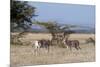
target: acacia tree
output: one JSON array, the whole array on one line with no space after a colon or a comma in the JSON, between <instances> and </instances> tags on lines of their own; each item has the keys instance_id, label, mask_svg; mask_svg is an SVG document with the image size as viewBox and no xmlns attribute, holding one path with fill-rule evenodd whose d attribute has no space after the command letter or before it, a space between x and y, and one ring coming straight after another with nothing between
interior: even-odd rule
<instances>
[{"instance_id":1,"label":"acacia tree","mask_svg":"<svg viewBox=\"0 0 100 67\"><path fill-rule=\"evenodd\" d=\"M34 16L36 16L35 13L35 7L33 7L27 4L29 3L26 1L21 1L11 0L11 10L10 8L11 16L11 31L14 31L16 29L21 28L25 31L27 31L27 29L31 26L29 25L33 25L32 24L31 18Z\"/></svg>"},{"instance_id":2,"label":"acacia tree","mask_svg":"<svg viewBox=\"0 0 100 67\"><path fill-rule=\"evenodd\" d=\"M11 15L10 18L11 22L10 20L11 24L10 22L11 26L10 24L11 28L11 32L14 32L16 30L19 32L21 32L16 36L15 37L11 36L12 41L11 39L12 42L14 40L19 41L18 39L22 37L24 36L22 35L26 35L28 30L31 26L32 25L32 21L31 18L35 16L38 16L36 15L35 14L35 10L36 8L27 4L29 3L27 1L23 1L11 0L11 2L10 9L11 7L10 11ZM22 29L21 31L19 30Z\"/></svg>"},{"instance_id":3,"label":"acacia tree","mask_svg":"<svg viewBox=\"0 0 100 67\"><path fill-rule=\"evenodd\" d=\"M40 22L36 21L38 22L34 23L35 24L41 25L45 27L49 32L49 34L50 32L53 38L51 39L55 39L55 36L58 31L57 23L51 22Z\"/></svg>"}]
</instances>

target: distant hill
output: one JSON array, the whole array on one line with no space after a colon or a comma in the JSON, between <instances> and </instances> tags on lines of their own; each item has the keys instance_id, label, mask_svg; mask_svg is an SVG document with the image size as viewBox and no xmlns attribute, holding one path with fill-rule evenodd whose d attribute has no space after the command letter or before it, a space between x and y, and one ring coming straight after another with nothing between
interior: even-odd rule
<instances>
[{"instance_id":1,"label":"distant hill","mask_svg":"<svg viewBox=\"0 0 100 67\"><path fill-rule=\"evenodd\" d=\"M75 32L76 33L95 33L95 28L84 26L78 26L74 28L70 28L70 30ZM30 29L27 30L30 32L41 33L48 32L47 28L46 30L45 27L33 24ZM13 32L21 32L22 30L23 29L19 29L12 31ZM67 30L66 29L66 31L67 31Z\"/></svg>"},{"instance_id":2,"label":"distant hill","mask_svg":"<svg viewBox=\"0 0 100 67\"><path fill-rule=\"evenodd\" d=\"M76 32L74 33L95 33L95 28L88 28L84 27L81 27L77 28L72 28L71 30Z\"/></svg>"}]
</instances>

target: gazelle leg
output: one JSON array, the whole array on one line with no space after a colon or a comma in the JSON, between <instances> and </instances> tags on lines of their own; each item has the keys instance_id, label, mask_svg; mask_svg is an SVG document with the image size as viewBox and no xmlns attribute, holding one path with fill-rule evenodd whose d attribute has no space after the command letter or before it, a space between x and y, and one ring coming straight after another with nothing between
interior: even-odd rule
<instances>
[{"instance_id":1,"label":"gazelle leg","mask_svg":"<svg viewBox=\"0 0 100 67\"><path fill-rule=\"evenodd\" d=\"M77 51L78 49L78 47L74 47L76 48Z\"/></svg>"},{"instance_id":2,"label":"gazelle leg","mask_svg":"<svg viewBox=\"0 0 100 67\"><path fill-rule=\"evenodd\" d=\"M82 49L80 47L77 48Z\"/></svg>"},{"instance_id":3,"label":"gazelle leg","mask_svg":"<svg viewBox=\"0 0 100 67\"><path fill-rule=\"evenodd\" d=\"M72 47L70 46L69 45L70 51L72 51Z\"/></svg>"}]
</instances>

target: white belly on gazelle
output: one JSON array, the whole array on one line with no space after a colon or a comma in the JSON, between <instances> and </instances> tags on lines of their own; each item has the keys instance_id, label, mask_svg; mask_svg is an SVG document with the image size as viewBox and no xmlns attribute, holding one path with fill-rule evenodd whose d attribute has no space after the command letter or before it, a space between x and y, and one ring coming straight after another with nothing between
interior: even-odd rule
<instances>
[{"instance_id":1,"label":"white belly on gazelle","mask_svg":"<svg viewBox=\"0 0 100 67\"><path fill-rule=\"evenodd\" d=\"M38 48L40 48L40 43L39 45L38 41L35 41L35 46L36 50Z\"/></svg>"}]
</instances>

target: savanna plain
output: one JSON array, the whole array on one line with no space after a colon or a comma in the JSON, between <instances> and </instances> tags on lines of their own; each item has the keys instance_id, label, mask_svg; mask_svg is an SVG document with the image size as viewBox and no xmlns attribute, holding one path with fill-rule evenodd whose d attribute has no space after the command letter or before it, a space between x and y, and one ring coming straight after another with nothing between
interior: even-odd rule
<instances>
[{"instance_id":1,"label":"savanna plain","mask_svg":"<svg viewBox=\"0 0 100 67\"><path fill-rule=\"evenodd\" d=\"M10 54L10 62L12 67L15 66L13 67L18 66L36 65L49 64L56 64L69 63L73 63L88 62L94 62L95 60L95 45L94 47L93 43L85 43L86 39L90 38L88 37L93 37L91 38L95 39L95 35L93 34L71 34L69 38L71 40L79 40L80 44L81 50L77 50L74 48L72 48L72 52L69 48L63 48L56 46L50 46L50 50L48 53L46 49L42 48L40 50L37 55L34 52L34 47L33 49L32 45L12 45L11 43L10 49L11 47ZM28 41L26 42L28 42L41 39L50 39L51 37L51 35L46 33L27 33L29 34L25 36L22 40L24 42ZM14 32L13 34L15 34Z\"/></svg>"}]
</instances>

